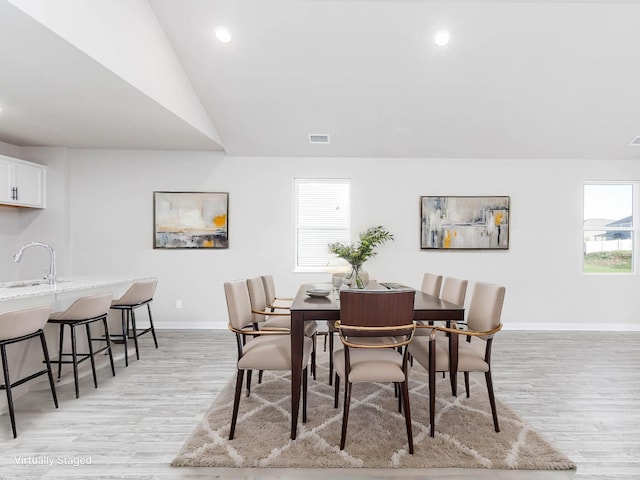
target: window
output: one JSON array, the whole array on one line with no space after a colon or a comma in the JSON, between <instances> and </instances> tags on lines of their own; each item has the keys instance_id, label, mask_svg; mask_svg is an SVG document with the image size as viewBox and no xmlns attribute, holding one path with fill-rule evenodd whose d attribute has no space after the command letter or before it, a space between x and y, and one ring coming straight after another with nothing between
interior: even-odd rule
<instances>
[{"instance_id":1,"label":"window","mask_svg":"<svg viewBox=\"0 0 640 480\"><path fill-rule=\"evenodd\" d=\"M636 195L636 185L632 183L588 183L584 185L584 211L583 220L584 242L583 273L633 273L635 264L635 248L634 241L636 220L634 204Z\"/></svg>"},{"instance_id":2,"label":"window","mask_svg":"<svg viewBox=\"0 0 640 480\"><path fill-rule=\"evenodd\" d=\"M336 265L343 265L344 261L329 253L328 244L332 242L347 242L350 238L350 179L295 179L294 222L295 237L294 242L294 271L325 271Z\"/></svg>"}]
</instances>

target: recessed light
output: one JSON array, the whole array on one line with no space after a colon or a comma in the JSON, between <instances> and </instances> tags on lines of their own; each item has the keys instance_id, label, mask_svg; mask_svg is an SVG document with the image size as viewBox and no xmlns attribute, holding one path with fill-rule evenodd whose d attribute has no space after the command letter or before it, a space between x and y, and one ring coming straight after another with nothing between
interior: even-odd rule
<instances>
[{"instance_id":1,"label":"recessed light","mask_svg":"<svg viewBox=\"0 0 640 480\"><path fill-rule=\"evenodd\" d=\"M442 30L437 31L434 36L434 41L435 45L440 46L440 47L445 46L449 43L450 39L450 33L449 31L445 29L440 29Z\"/></svg>"},{"instance_id":2,"label":"recessed light","mask_svg":"<svg viewBox=\"0 0 640 480\"><path fill-rule=\"evenodd\" d=\"M640 146L640 136L637 136L631 141L630 146ZM1 112L1 108L0 110Z\"/></svg>"},{"instance_id":3,"label":"recessed light","mask_svg":"<svg viewBox=\"0 0 640 480\"><path fill-rule=\"evenodd\" d=\"M230 43L231 39L231 36L230 31L223 27L217 27L215 30L215 35L218 40L222 43L226 44Z\"/></svg>"}]
</instances>

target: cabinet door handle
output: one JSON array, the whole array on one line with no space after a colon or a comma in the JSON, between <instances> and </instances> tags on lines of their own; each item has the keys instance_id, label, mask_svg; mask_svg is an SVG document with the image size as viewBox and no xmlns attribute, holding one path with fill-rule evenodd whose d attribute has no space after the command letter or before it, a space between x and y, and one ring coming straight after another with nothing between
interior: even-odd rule
<instances>
[{"instance_id":1,"label":"cabinet door handle","mask_svg":"<svg viewBox=\"0 0 640 480\"><path fill-rule=\"evenodd\" d=\"M12 189L11 196L12 200L18 200L18 191L17 187L12 187Z\"/></svg>"}]
</instances>

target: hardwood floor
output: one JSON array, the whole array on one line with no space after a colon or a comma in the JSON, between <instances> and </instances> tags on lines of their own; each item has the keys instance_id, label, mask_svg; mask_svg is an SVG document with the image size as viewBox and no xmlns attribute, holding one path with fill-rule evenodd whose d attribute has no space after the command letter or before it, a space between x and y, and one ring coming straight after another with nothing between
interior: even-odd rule
<instances>
[{"instance_id":1,"label":"hardwood floor","mask_svg":"<svg viewBox=\"0 0 640 480\"><path fill-rule=\"evenodd\" d=\"M577 472L515 471L445 469L421 470L332 470L173 468L168 465L218 393L234 374L235 346L233 337L227 330L205 331L159 330L159 350L153 349L151 338L141 337L141 360L132 359L125 369L123 357L116 361L116 378L105 368L98 372L99 388L94 390L90 376L81 379L80 398L76 400L72 382L58 386L60 408L56 410L47 389L30 392L16 402L18 439L12 438L8 415L0 415L0 478L85 479L202 479L206 478L261 479L337 478L396 479L440 478L455 479L576 479L623 480L640 479L640 333L564 332L501 332L495 342L493 366L496 397L509 405L579 465ZM35 464L48 461L54 465Z\"/></svg>"}]
</instances>

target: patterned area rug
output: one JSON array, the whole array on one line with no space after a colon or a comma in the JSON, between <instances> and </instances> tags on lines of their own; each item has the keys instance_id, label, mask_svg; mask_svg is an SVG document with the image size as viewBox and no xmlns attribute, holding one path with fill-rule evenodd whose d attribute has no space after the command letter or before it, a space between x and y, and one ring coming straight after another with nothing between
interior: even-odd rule
<instances>
[{"instance_id":1,"label":"patterned area rug","mask_svg":"<svg viewBox=\"0 0 640 480\"><path fill-rule=\"evenodd\" d=\"M309 379L308 418L306 424L299 423L297 440L290 441L290 385L288 372L265 373L262 385L258 383L255 374L250 397L242 396L234 441L228 441L235 378L226 386L173 461L172 466L342 468L437 468L442 467L546 470L568 470L577 468L574 463L554 447L505 405L497 402L501 430L498 434L494 430L483 374L472 375L471 397L467 399L461 384L458 398L451 396L448 379L438 378L436 413L436 437L429 437L427 375L422 367L414 366L411 373L410 395L414 433L415 454L408 454L404 419L398 408L392 384L354 384L345 451L339 450L342 415L342 388L338 409L333 409L333 387L328 385L328 367L324 364L318 364L318 380Z\"/></svg>"}]
</instances>

